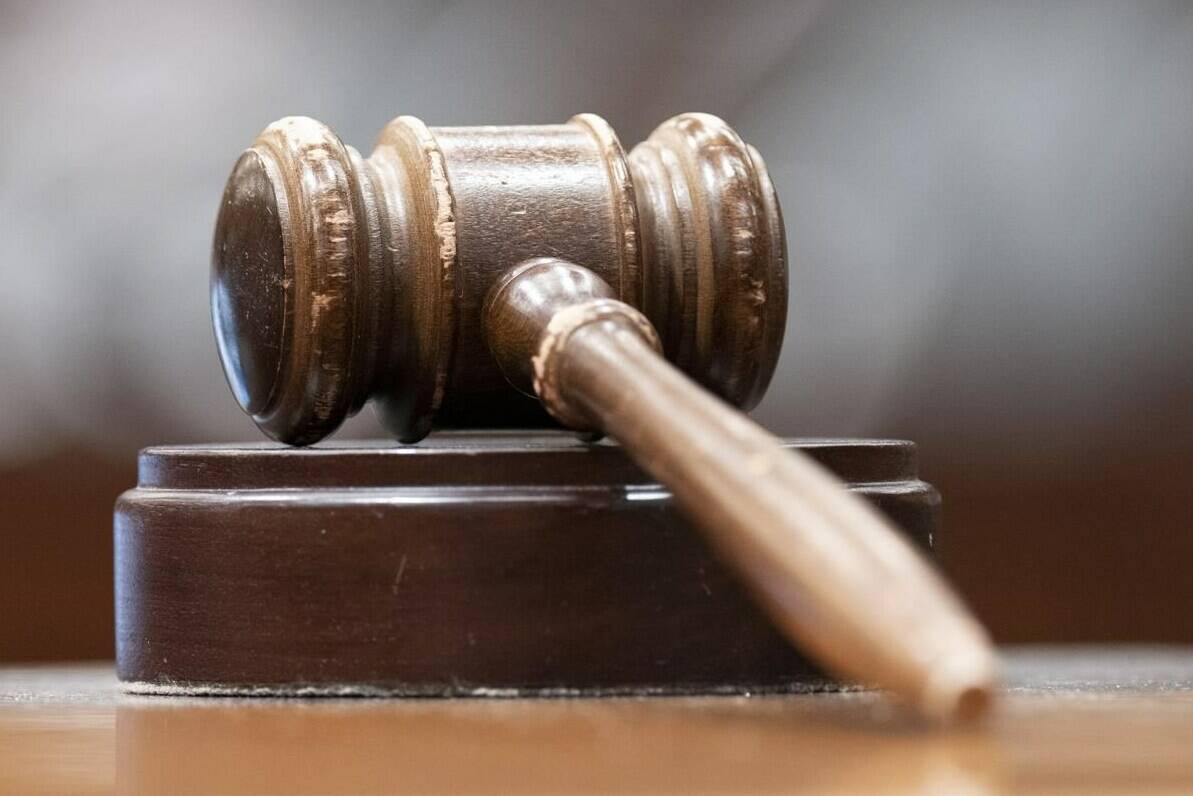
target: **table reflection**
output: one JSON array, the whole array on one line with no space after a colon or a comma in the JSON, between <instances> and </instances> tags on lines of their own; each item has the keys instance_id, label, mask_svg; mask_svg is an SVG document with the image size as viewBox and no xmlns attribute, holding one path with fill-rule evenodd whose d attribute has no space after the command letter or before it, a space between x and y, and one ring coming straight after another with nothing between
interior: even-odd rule
<instances>
[{"instance_id":1,"label":"table reflection","mask_svg":"<svg viewBox=\"0 0 1193 796\"><path fill-rule=\"evenodd\" d=\"M107 708L61 705L51 715L41 710L33 728L31 712L22 723L19 708L0 710L0 735L16 731L25 752L10 763L23 768L26 785L35 779L54 792L287 793L572 793L774 793L778 792L983 793L998 791L1001 778L996 741L987 730L935 733L886 708L870 694L786 697L673 699L548 700L288 701L119 697Z\"/></svg>"},{"instance_id":2,"label":"table reflection","mask_svg":"<svg viewBox=\"0 0 1193 796\"><path fill-rule=\"evenodd\" d=\"M873 693L728 698L383 700L284 700L129 696L118 692L110 666L0 670L0 793L154 793L285 794L415 792L431 794L770 793L976 794L1014 792L1190 792L1193 770L1193 655L1181 650L1129 649L1118 653L1096 650L1019 652L1009 657L1008 689L988 723L970 728L936 729L918 724Z\"/></svg>"}]
</instances>

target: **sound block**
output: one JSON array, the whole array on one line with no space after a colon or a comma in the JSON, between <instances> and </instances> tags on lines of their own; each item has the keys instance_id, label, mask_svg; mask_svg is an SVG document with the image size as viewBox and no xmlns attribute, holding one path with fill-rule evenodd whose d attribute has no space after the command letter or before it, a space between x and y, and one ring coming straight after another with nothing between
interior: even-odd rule
<instances>
[{"instance_id":1,"label":"sound block","mask_svg":"<svg viewBox=\"0 0 1193 796\"><path fill-rule=\"evenodd\" d=\"M319 695L483 696L773 692L830 688L835 686L782 637L669 496L610 442L589 443L563 432L440 433L415 446L350 441L295 449L266 443L149 448L140 454L138 487L120 496L115 513L117 669L129 691L155 693ZM786 444L810 454L888 515L916 544L930 551L937 532L939 497L931 486L918 479L912 443L882 440L790 440Z\"/></svg>"}]
</instances>

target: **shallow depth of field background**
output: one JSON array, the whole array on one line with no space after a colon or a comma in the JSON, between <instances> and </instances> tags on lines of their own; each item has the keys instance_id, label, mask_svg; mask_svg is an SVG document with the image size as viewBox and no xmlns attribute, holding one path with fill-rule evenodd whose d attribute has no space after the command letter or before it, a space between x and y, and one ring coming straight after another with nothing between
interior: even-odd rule
<instances>
[{"instance_id":1,"label":"shallow depth of field background","mask_svg":"<svg viewBox=\"0 0 1193 796\"><path fill-rule=\"evenodd\" d=\"M604 114L629 148L669 115L694 109L720 114L765 155L789 225L793 301L779 373L756 418L779 434L906 437L920 442L923 473L944 492L944 566L999 640L1193 640L1193 516L1189 496L1193 446L1193 5L1155 2L626 3L0 3L0 661L111 656L111 504L135 481L135 451L148 444L258 438L223 384L207 315L208 248L223 182L238 153L271 120L289 114L314 115L364 152L389 117L413 113L433 125L562 121L581 110ZM374 432L367 409L347 432Z\"/></svg>"}]
</instances>

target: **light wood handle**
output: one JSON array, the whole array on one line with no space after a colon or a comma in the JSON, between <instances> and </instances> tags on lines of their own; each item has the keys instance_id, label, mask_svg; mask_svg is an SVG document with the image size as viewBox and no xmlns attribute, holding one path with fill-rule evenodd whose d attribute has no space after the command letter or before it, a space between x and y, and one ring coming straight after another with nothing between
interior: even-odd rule
<instances>
[{"instance_id":1,"label":"light wood handle","mask_svg":"<svg viewBox=\"0 0 1193 796\"><path fill-rule=\"evenodd\" d=\"M659 355L657 335L639 311L611 298L611 290L583 268L553 260L537 260L518 268L495 286L485 311L490 345L510 380L525 389L527 379L552 413L569 426L601 430L616 439L643 468L664 484L750 586L780 628L835 673L896 692L927 715L943 717L979 714L988 703L995 678L995 657L982 627L972 618L935 570L871 507L815 462L783 447L771 434L688 379Z\"/></svg>"}]
</instances>

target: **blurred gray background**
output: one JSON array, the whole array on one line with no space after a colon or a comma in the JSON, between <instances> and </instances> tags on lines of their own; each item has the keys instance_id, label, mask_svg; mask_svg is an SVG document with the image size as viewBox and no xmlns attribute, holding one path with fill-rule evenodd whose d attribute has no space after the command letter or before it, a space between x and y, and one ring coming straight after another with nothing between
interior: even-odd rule
<instances>
[{"instance_id":1,"label":"blurred gray background","mask_svg":"<svg viewBox=\"0 0 1193 796\"><path fill-rule=\"evenodd\" d=\"M363 152L391 116L413 113L433 125L554 122L586 110L606 116L629 148L674 113L696 109L721 115L764 154L783 204L789 233L793 302L778 376L755 417L783 435L896 435L921 442L924 472L946 494L946 567L1001 639L1137 638L1193 641L1193 543L1185 475L1193 456L1193 6L1157 2L621 3L3 3L0 13L0 659L110 654L110 508L117 491L133 484L135 449L153 443L257 438L224 385L209 327L207 292L209 242L222 185L239 151L270 121L291 113L316 116ZM376 433L367 409L348 433Z\"/></svg>"}]
</instances>

